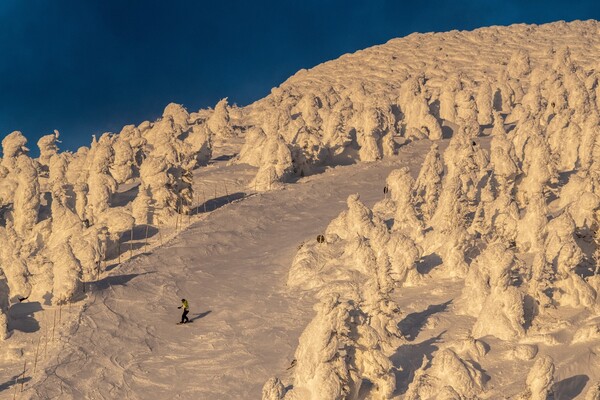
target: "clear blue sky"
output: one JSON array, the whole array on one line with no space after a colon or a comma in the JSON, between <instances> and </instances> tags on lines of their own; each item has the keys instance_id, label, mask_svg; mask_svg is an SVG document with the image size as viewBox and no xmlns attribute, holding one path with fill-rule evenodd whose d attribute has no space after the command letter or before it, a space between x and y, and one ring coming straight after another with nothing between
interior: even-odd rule
<instances>
[{"instance_id":1,"label":"clear blue sky","mask_svg":"<svg viewBox=\"0 0 600 400\"><path fill-rule=\"evenodd\" d=\"M264 96L299 69L311 67L344 54L416 32L442 31L519 23L541 23L559 20L600 19L600 1L595 1L479 0L427 1L427 7L417 1L337 0L222 1L138 0L1 0L0 5L0 139L14 130L21 130L28 138L32 150L40 136L58 128L62 136L62 149L73 149L90 143L92 134L120 130L122 125L156 119L169 102L182 103L191 111L212 106L221 98L228 97L230 102L245 105Z\"/></svg>"}]
</instances>

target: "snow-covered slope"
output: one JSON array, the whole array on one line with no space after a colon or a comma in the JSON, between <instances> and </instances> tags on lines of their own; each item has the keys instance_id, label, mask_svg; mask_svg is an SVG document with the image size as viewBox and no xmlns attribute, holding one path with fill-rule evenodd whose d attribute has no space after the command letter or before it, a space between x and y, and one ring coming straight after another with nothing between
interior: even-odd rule
<instances>
[{"instance_id":1,"label":"snow-covered slope","mask_svg":"<svg viewBox=\"0 0 600 400\"><path fill-rule=\"evenodd\" d=\"M261 101L241 109L221 101L214 109L190 113L176 103L166 106L162 119L124 127L119 135L107 134L74 154L58 152L58 131L39 140L40 158L29 158L24 136L15 131L3 139L0 172L0 256L3 274L0 285L1 392L24 398L170 398L357 399L570 398L599 396L596 349L600 344L598 322L600 279L598 273L600 210L600 90L598 22L588 21L531 26L492 27L469 32L411 35L299 72ZM192 325L176 326L180 298L190 301Z\"/></svg>"}]
</instances>

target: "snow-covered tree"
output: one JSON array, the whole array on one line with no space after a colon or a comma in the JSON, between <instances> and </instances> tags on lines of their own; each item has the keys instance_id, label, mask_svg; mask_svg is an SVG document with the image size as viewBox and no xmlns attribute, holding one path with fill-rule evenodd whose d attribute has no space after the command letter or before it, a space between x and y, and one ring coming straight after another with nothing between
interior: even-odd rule
<instances>
[{"instance_id":1,"label":"snow-covered tree","mask_svg":"<svg viewBox=\"0 0 600 400\"><path fill-rule=\"evenodd\" d=\"M478 317L472 329L472 335L476 338L492 335L504 340L510 340L524 335L525 315L524 317L523 294L511 283L512 275L518 267L518 263L513 252L504 243L498 242L489 245L483 253L475 260L475 264L470 268L465 281L465 287L462 294L462 311Z\"/></svg>"},{"instance_id":2,"label":"snow-covered tree","mask_svg":"<svg viewBox=\"0 0 600 400\"><path fill-rule=\"evenodd\" d=\"M266 138L261 149L259 169L254 179L249 186L257 190L262 191L279 188L281 184L291 177L294 169L291 151L281 136L271 136Z\"/></svg>"},{"instance_id":3,"label":"snow-covered tree","mask_svg":"<svg viewBox=\"0 0 600 400\"><path fill-rule=\"evenodd\" d=\"M135 161L133 148L127 140L119 135L116 138L113 143L114 159L109 167L111 176L115 178L117 184L122 184L128 182L133 177Z\"/></svg>"},{"instance_id":4,"label":"snow-covered tree","mask_svg":"<svg viewBox=\"0 0 600 400\"><path fill-rule=\"evenodd\" d=\"M442 183L443 165L440 155L438 145L433 143L422 165L417 179L415 183L415 198L417 203L420 203L420 208L424 218L428 221L432 216L437 205L437 201L441 190Z\"/></svg>"},{"instance_id":5,"label":"snow-covered tree","mask_svg":"<svg viewBox=\"0 0 600 400\"><path fill-rule=\"evenodd\" d=\"M36 166L34 160L24 155L17 157L15 168L15 173L17 177L18 185L14 195L13 214L14 226L17 233L20 237L25 238L30 232L32 228L37 222L40 203L40 191Z\"/></svg>"},{"instance_id":6,"label":"snow-covered tree","mask_svg":"<svg viewBox=\"0 0 600 400\"><path fill-rule=\"evenodd\" d=\"M206 122L210 130L216 137L221 138L225 138L234 136L234 132L231 126L230 121L229 115L227 98L224 98L217 103L213 112Z\"/></svg>"},{"instance_id":7,"label":"snow-covered tree","mask_svg":"<svg viewBox=\"0 0 600 400\"><path fill-rule=\"evenodd\" d=\"M413 190L415 183L408 168L406 167L392 171L386 180L386 183L390 193L391 199L394 203L395 208L393 229L398 230L405 233L414 240L422 239L422 231L424 227L422 222L418 217L413 204Z\"/></svg>"},{"instance_id":8,"label":"snow-covered tree","mask_svg":"<svg viewBox=\"0 0 600 400\"><path fill-rule=\"evenodd\" d=\"M323 300L315 306L316 316L309 324L301 335L295 355L297 362L294 373L294 388L288 393L291 399L319 400L324 399L349 398L356 390L357 381L355 382L346 360L345 348L349 346L350 342L349 336L351 332L350 320L353 307L347 302L341 301L338 296L331 296Z\"/></svg>"},{"instance_id":9,"label":"snow-covered tree","mask_svg":"<svg viewBox=\"0 0 600 400\"><path fill-rule=\"evenodd\" d=\"M17 158L21 155L26 155L28 151L27 147L25 147L27 140L23 134L19 131L14 131L5 137L2 141L2 147L3 155L1 165L9 170L13 169L16 163Z\"/></svg>"},{"instance_id":10,"label":"snow-covered tree","mask_svg":"<svg viewBox=\"0 0 600 400\"><path fill-rule=\"evenodd\" d=\"M89 177L87 181L88 186L86 216L92 223L109 209L112 194L116 192L117 188L117 183L110 173L110 168L114 160L114 152L112 146L112 141L109 135L105 134L97 144L92 149L89 156L93 156L89 170Z\"/></svg>"},{"instance_id":11,"label":"snow-covered tree","mask_svg":"<svg viewBox=\"0 0 600 400\"><path fill-rule=\"evenodd\" d=\"M451 122L455 122L457 117L456 106L456 94L463 89L463 85L459 76L453 75L446 79L442 88L439 101L440 101L440 108L439 115L441 119Z\"/></svg>"},{"instance_id":12,"label":"snow-covered tree","mask_svg":"<svg viewBox=\"0 0 600 400\"><path fill-rule=\"evenodd\" d=\"M486 81L482 82L478 88L475 99L477 110L477 120L480 125L490 125L493 121L492 117L493 107L493 97L491 85Z\"/></svg>"},{"instance_id":13,"label":"snow-covered tree","mask_svg":"<svg viewBox=\"0 0 600 400\"><path fill-rule=\"evenodd\" d=\"M442 138L442 132L441 127L435 117L431 114L427 100L420 79L416 78L411 78L403 83L400 90L399 101L404 117L403 123L405 126L405 137L411 137L424 135L431 140L438 140ZM414 133L415 129L418 133Z\"/></svg>"},{"instance_id":14,"label":"snow-covered tree","mask_svg":"<svg viewBox=\"0 0 600 400\"><path fill-rule=\"evenodd\" d=\"M59 133L56 129L53 134L43 136L38 140L37 144L40 151L40 156L38 160L42 166L48 166L52 157L58 153L58 148L57 143L61 143L58 141Z\"/></svg>"},{"instance_id":15,"label":"snow-covered tree","mask_svg":"<svg viewBox=\"0 0 600 400\"><path fill-rule=\"evenodd\" d=\"M522 400L546 400L551 392L554 381L554 377L553 377L555 369L553 359L549 356L545 355L538 358L530 370L526 380L527 389L518 398Z\"/></svg>"}]
</instances>

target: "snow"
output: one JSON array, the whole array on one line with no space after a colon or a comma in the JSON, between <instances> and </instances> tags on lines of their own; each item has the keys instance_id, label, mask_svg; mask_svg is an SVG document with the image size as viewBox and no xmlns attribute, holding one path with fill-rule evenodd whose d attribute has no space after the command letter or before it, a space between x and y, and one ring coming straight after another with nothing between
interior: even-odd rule
<instances>
[{"instance_id":1,"label":"snow","mask_svg":"<svg viewBox=\"0 0 600 400\"><path fill-rule=\"evenodd\" d=\"M412 35L300 72L253 105L241 108L222 100L212 109L191 112L171 102L158 120L125 126L118 135L108 132L75 153L58 150L58 131L39 140L40 158L29 158L26 138L17 130L2 139L3 158L0 162L0 286L1 392L32 399L197 398L332 399L598 398L599 294L600 232L598 147L600 92L595 64L600 47L596 21L492 27L469 32ZM192 325L176 326L180 298L190 300Z\"/></svg>"}]
</instances>

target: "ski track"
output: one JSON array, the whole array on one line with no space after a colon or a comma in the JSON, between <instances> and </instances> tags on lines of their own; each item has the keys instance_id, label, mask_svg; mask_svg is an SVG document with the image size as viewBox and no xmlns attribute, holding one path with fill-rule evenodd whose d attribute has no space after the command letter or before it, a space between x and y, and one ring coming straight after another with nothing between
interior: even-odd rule
<instances>
[{"instance_id":1,"label":"ski track","mask_svg":"<svg viewBox=\"0 0 600 400\"><path fill-rule=\"evenodd\" d=\"M290 264L299 244L323 232L328 223L345 208L348 195L358 192L365 203L371 205L383 196L382 189L390 170L405 165L416 168L431 143L425 140L402 147L399 156L380 162L338 167L289 185L283 190L261 194L228 204L209 213L153 253L141 255L115 269L106 280L108 287L94 290L89 296L79 322L47 364L43 380L33 382L27 391L32 399L253 399L260 398L262 385L271 376L284 375L294 355L299 335L312 317L313 298L287 292L285 285ZM241 181L234 176L224 175L224 169L210 167L196 177L208 186L228 178L232 188ZM177 308L183 296L189 300L192 325L176 326L181 313Z\"/></svg>"}]
</instances>

